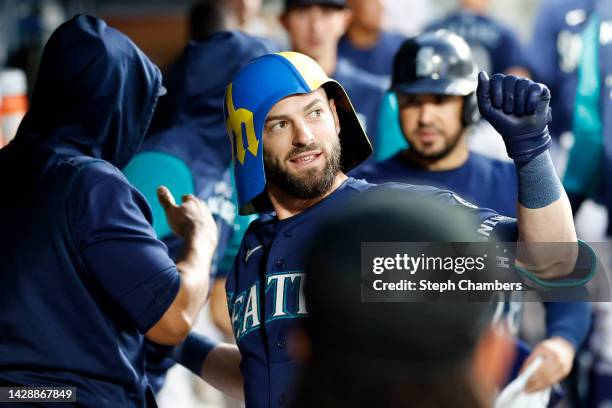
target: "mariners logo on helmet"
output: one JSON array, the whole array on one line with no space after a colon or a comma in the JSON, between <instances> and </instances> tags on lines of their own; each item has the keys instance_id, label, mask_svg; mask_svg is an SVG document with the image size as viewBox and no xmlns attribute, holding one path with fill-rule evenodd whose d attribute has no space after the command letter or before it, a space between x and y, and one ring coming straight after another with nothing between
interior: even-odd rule
<instances>
[{"instance_id":1,"label":"mariners logo on helmet","mask_svg":"<svg viewBox=\"0 0 612 408\"><path fill-rule=\"evenodd\" d=\"M416 60L416 75L419 77L426 77L430 76L434 78L438 80L440 68L443 61L440 55L436 54L434 48L430 47L424 47L418 50Z\"/></svg>"},{"instance_id":2,"label":"mariners logo on helmet","mask_svg":"<svg viewBox=\"0 0 612 408\"><path fill-rule=\"evenodd\" d=\"M232 83L227 87L227 93L226 97L227 103L227 112L229 117L227 121L228 132L232 145L232 154L243 166L247 150L255 156L257 156L259 143L255 134L253 118L253 113L247 109L241 108L237 110L234 107L232 92ZM243 126L245 130L247 138L247 149L245 149L243 137Z\"/></svg>"},{"instance_id":3,"label":"mariners logo on helmet","mask_svg":"<svg viewBox=\"0 0 612 408\"><path fill-rule=\"evenodd\" d=\"M232 145L234 174L240 214L244 215L268 210L271 206L265 194L265 175L263 155L263 128L266 117L271 108L282 99L292 95L309 93L323 87L329 97L335 101L341 127L340 138L342 153L341 165L343 171L347 172L368 157L372 150L370 143L361 126L349 98L340 84L328 77L317 63L307 56L292 51L275 54L270 54L257 58L239 71L227 88L224 107L227 130Z\"/></svg>"}]
</instances>

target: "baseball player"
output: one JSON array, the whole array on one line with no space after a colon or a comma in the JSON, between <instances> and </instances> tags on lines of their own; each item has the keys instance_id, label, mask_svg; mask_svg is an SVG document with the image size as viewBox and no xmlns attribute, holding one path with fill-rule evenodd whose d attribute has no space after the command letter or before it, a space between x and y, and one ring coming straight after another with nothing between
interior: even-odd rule
<instances>
[{"instance_id":1,"label":"baseball player","mask_svg":"<svg viewBox=\"0 0 612 408\"><path fill-rule=\"evenodd\" d=\"M193 196L185 196L183 205L177 206L166 188L160 189L159 195L172 229L185 240L184 254L175 265L151 228L151 211L143 196L129 184L119 169L126 165L142 142L162 87L160 71L127 37L94 17L78 16L58 27L46 44L33 93L31 106L14 140L0 151L0 174L6 199L0 206L0 229L5 236L0 251L0 385L76 387L77 404L88 407L155 407L153 394L145 375L144 338L163 345L176 345L186 337L206 298L210 265L216 242L217 232L212 217L204 204Z\"/></svg>"},{"instance_id":2,"label":"baseball player","mask_svg":"<svg viewBox=\"0 0 612 408\"><path fill-rule=\"evenodd\" d=\"M313 60L299 53L288 52L260 57L241 70L227 88L225 104L227 123L233 147L234 173L240 214L261 213L261 217L249 226L227 284L229 309L237 346L208 344L198 345L198 339L190 336L175 357L205 379L236 396L244 396L248 407L283 406L288 402L290 385L298 367L288 353L287 335L309 314L302 292L304 281L304 250L309 244L318 223L331 210L340 208L369 190L398 188L419 196L425 196L460 209L467 217L475 217L474 239L488 239L493 235L503 240L519 239L524 242L577 242L569 204L557 177L548 161L542 160L550 144L550 137L546 129L550 114L548 109L549 93L545 87L527 80L500 76L489 79L484 72L479 77L478 99L483 116L492 123L504 137L510 155L531 171L519 174L520 182L527 184L538 181L538 191L528 188L520 189L517 221L500 215L491 210L475 207L453 193L429 187L406 185L375 185L348 177L346 173L366 159L371 152L370 144L341 85L328 77ZM560 259L537 266L539 276L557 276L570 270L575 258L571 253L563 253ZM555 262L565 266L560 269L548 267Z\"/></svg>"},{"instance_id":3,"label":"baseball player","mask_svg":"<svg viewBox=\"0 0 612 408\"><path fill-rule=\"evenodd\" d=\"M320 64L328 75L343 84L351 95L353 103L361 124L367 131L371 141L375 144L377 131L378 113L384 91L383 83L387 81L370 74L338 56L338 41L344 32L351 14L346 0L285 0L283 11L279 18L288 34L292 50L308 55ZM239 240L245 232L245 228L250 220L245 217L237 220L232 241ZM237 247L230 244L229 250L225 258L231 260L224 265L232 264Z\"/></svg>"},{"instance_id":4,"label":"baseball player","mask_svg":"<svg viewBox=\"0 0 612 408\"><path fill-rule=\"evenodd\" d=\"M425 31L434 31L442 29L452 32L462 37L471 47L474 59L480 69L488 72L510 74L523 77L528 76L527 63L521 43L512 29L500 24L486 14L491 0L460 0L458 10L441 19L430 24ZM380 120L377 129L380 142L376 149L375 153L378 160L389 158L397 149L406 147L405 141L393 120L389 120L398 102L392 94L387 94L384 100L379 113ZM493 154L502 147L493 142L494 138L483 137L475 142L484 153ZM555 97L556 103L563 103L557 99L564 99Z\"/></svg>"},{"instance_id":5,"label":"baseball player","mask_svg":"<svg viewBox=\"0 0 612 408\"><path fill-rule=\"evenodd\" d=\"M400 181L434 186L451 190L479 206L490 208L509 216L516 217L517 178L514 163L496 160L468 150L468 133L479 119L475 94L477 83L477 71L469 46L461 37L448 31L440 30L435 32L429 32L407 40L396 55L391 87L399 102L394 121L399 122L403 137L410 147L397 151L390 159L364 166L354 173L355 178L364 178L371 182ZM432 75L439 77L432 81Z\"/></svg>"},{"instance_id":6,"label":"baseball player","mask_svg":"<svg viewBox=\"0 0 612 408\"><path fill-rule=\"evenodd\" d=\"M361 69L346 59L340 58L338 54L338 43L346 28L351 14L346 0L284 0L284 9L279 18L289 37L291 49L309 56L319 63L327 74L343 84L351 95L353 103L361 124L366 130L372 143L376 145L378 116L379 110L387 80L371 74ZM237 239L242 236L245 230L237 222L235 226L236 232L231 240ZM231 253L225 256L233 261L235 253L230 245ZM248 225L244 218L239 220Z\"/></svg>"},{"instance_id":7,"label":"baseball player","mask_svg":"<svg viewBox=\"0 0 612 408\"><path fill-rule=\"evenodd\" d=\"M442 30L425 34L405 41L395 59L392 89L397 95L400 103L399 119L403 133L410 146L385 161L366 165L351 174L357 178L363 178L372 183L396 181L433 186L453 191L477 205L493 209L509 216L516 216L517 174L514 163L494 159L468 150L467 129L479 119L475 96L476 86L476 70L468 46L461 37ZM590 326L591 304L584 302L547 302L546 307L547 339L536 346L527 364L540 354L547 357L531 380L529 391L538 391L549 387L570 373L575 353L585 339ZM428 66L437 71L426 72L422 68ZM433 64L432 58L439 58L437 66ZM438 79L431 81L431 75L438 75ZM513 322L511 326L518 327L518 322Z\"/></svg>"}]
</instances>

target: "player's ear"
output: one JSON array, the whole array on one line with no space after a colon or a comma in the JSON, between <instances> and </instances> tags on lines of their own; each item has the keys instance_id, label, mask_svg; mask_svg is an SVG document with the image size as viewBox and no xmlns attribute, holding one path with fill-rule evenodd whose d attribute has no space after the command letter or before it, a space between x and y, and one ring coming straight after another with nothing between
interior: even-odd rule
<instances>
[{"instance_id":1,"label":"player's ear","mask_svg":"<svg viewBox=\"0 0 612 408\"><path fill-rule=\"evenodd\" d=\"M328 102L329 102L330 109L332 113L334 120L337 135L339 135L341 129L336 107L335 102L333 98L330 98Z\"/></svg>"},{"instance_id":2,"label":"player's ear","mask_svg":"<svg viewBox=\"0 0 612 408\"><path fill-rule=\"evenodd\" d=\"M483 333L476 347L472 360L472 370L475 380L483 387L483 391L491 395L502 385L509 373L515 352L515 340L505 330L498 328L492 326Z\"/></svg>"}]
</instances>

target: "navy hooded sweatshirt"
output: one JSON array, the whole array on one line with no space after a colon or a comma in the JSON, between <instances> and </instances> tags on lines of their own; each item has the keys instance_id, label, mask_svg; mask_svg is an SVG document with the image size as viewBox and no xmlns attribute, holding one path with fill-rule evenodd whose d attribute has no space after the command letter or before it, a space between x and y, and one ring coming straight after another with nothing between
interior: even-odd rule
<instances>
[{"instance_id":1,"label":"navy hooded sweatshirt","mask_svg":"<svg viewBox=\"0 0 612 408\"><path fill-rule=\"evenodd\" d=\"M151 211L142 195L130 185L119 170L129 161L141 145L161 88L161 73L127 37L93 17L77 16L56 29L45 47L29 110L12 142L0 151L0 174L4 198L0 204L0 229L4 237L0 250L0 383L27 386L75 386L79 405L95 407L155 406L145 375L144 335L162 316L175 298L180 285L180 278L164 244L156 239L150 224Z\"/></svg>"}]
</instances>

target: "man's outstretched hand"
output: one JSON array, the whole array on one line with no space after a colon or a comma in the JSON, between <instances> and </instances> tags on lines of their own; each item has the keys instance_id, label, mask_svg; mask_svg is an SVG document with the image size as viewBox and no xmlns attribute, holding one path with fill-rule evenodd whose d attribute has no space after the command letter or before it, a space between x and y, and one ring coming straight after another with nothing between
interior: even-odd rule
<instances>
[{"instance_id":1,"label":"man's outstretched hand","mask_svg":"<svg viewBox=\"0 0 612 408\"><path fill-rule=\"evenodd\" d=\"M209 209L203 201L192 195L184 195L182 205L177 205L173 196L165 186L160 186L157 191L158 198L165 212L169 225L175 234L187 241L196 237L204 239L206 243L210 245L214 248L217 244L217 229L216 224Z\"/></svg>"}]
</instances>

